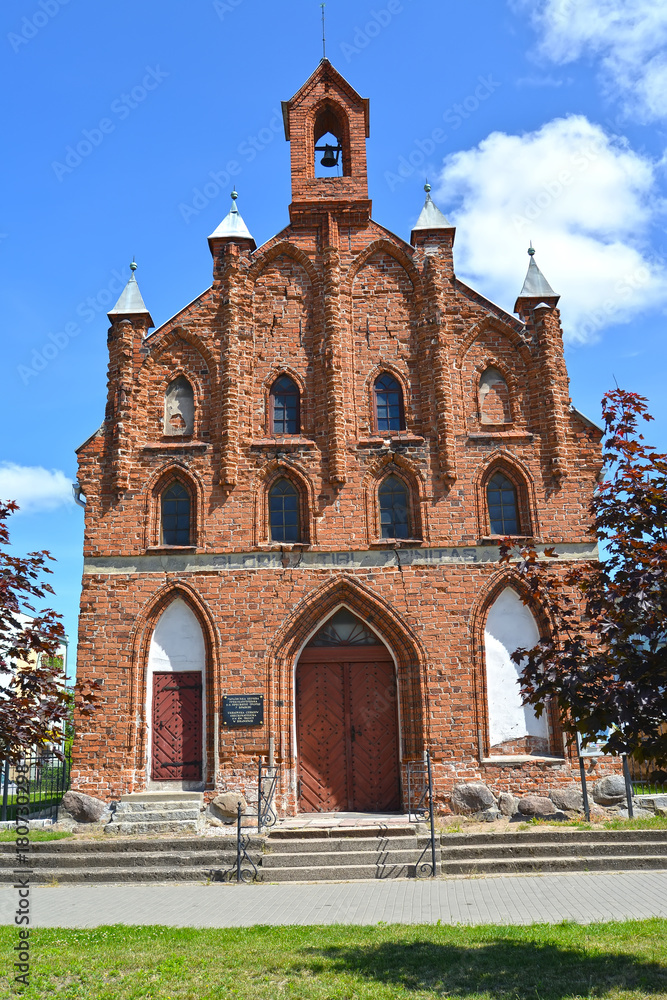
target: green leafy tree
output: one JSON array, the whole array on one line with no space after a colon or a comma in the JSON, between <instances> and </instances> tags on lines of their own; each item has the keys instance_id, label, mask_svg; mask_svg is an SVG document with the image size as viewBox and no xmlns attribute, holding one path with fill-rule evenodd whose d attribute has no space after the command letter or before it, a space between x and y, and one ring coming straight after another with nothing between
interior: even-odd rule
<instances>
[{"instance_id":1,"label":"green leafy tree","mask_svg":"<svg viewBox=\"0 0 667 1000\"><path fill-rule=\"evenodd\" d=\"M65 634L60 615L48 608L35 609L35 604L54 592L44 575L52 572L47 564L53 557L46 551L33 552L24 557L12 556L9 551L9 532L6 519L19 507L14 501L0 502L0 758L16 763L29 748L53 744L54 752L62 758L61 744L64 726L71 718L72 698L83 715L91 714L99 697L97 690L100 684L76 685L74 692L66 688L62 657L58 656L58 648Z\"/></svg>"},{"instance_id":2,"label":"green leafy tree","mask_svg":"<svg viewBox=\"0 0 667 1000\"><path fill-rule=\"evenodd\" d=\"M556 702L572 730L579 730L584 746L606 734L605 752L621 753L662 766L667 764L667 457L645 443L639 421L652 421L645 397L618 389L608 392L602 401L605 430L602 454L608 474L595 491L590 507L597 535L604 548L605 560L594 564L575 565L563 574L552 572L555 549L547 549L543 561L531 544L517 550L508 537L501 547L501 562L508 563L518 555L517 569L526 584L531 598L545 608L553 624L552 634L530 650L518 649L511 658L521 667L521 696L540 716L549 701Z\"/></svg>"}]
</instances>

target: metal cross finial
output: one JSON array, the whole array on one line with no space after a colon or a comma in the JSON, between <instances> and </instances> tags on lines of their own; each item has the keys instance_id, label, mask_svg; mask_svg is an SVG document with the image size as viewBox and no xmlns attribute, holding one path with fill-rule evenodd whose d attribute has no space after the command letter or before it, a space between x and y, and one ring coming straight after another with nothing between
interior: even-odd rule
<instances>
[{"instance_id":1,"label":"metal cross finial","mask_svg":"<svg viewBox=\"0 0 667 1000\"><path fill-rule=\"evenodd\" d=\"M527 252L532 257L535 253L535 249L533 248L532 239L530 241L530 246Z\"/></svg>"},{"instance_id":2,"label":"metal cross finial","mask_svg":"<svg viewBox=\"0 0 667 1000\"><path fill-rule=\"evenodd\" d=\"M325 10L326 4L321 2L322 18L322 34L323 54L323 58L326 58L326 47L325 24Z\"/></svg>"}]
</instances>

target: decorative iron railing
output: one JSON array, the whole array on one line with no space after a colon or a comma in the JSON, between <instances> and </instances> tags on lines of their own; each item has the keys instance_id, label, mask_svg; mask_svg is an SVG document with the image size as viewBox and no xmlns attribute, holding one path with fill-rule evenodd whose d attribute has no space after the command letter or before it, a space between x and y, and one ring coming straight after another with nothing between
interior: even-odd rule
<instances>
[{"instance_id":1,"label":"decorative iron railing","mask_svg":"<svg viewBox=\"0 0 667 1000\"><path fill-rule=\"evenodd\" d=\"M422 761L406 761L406 770L407 811L409 820L425 821L428 819L430 826L430 837L415 865L415 878L435 877L437 874L433 784L430 753L426 750Z\"/></svg>"},{"instance_id":2,"label":"decorative iron railing","mask_svg":"<svg viewBox=\"0 0 667 1000\"><path fill-rule=\"evenodd\" d=\"M236 854L236 862L227 870L210 870L209 875L212 880L228 882L232 881L248 883L259 880L259 871L247 852L250 842L250 834L243 834L242 827L242 805L239 801L237 809Z\"/></svg>"},{"instance_id":3,"label":"decorative iron railing","mask_svg":"<svg viewBox=\"0 0 667 1000\"><path fill-rule=\"evenodd\" d=\"M265 827L272 827L277 821L277 814L274 807L275 792L279 776L279 766L265 765L261 759L258 766L258 807L257 822L258 834Z\"/></svg>"}]
</instances>

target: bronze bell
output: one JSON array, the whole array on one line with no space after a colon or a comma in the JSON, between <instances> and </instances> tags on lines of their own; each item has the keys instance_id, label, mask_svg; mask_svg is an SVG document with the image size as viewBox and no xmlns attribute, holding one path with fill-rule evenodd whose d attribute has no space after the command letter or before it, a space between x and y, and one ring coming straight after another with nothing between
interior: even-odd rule
<instances>
[{"instance_id":1,"label":"bronze bell","mask_svg":"<svg viewBox=\"0 0 667 1000\"><path fill-rule=\"evenodd\" d=\"M338 157L339 151L330 145L326 144L324 148L324 154L320 162L322 166L329 168L336 166L338 162Z\"/></svg>"}]
</instances>

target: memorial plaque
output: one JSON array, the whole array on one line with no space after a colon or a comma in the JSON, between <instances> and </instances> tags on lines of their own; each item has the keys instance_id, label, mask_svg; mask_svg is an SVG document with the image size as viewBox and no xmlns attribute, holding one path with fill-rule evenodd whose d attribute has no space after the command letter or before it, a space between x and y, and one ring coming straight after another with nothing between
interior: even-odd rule
<instances>
[{"instance_id":1,"label":"memorial plaque","mask_svg":"<svg viewBox=\"0 0 667 1000\"><path fill-rule=\"evenodd\" d=\"M235 727L247 727L264 725L264 695L250 695L231 695L223 696L222 705L222 720L224 726Z\"/></svg>"}]
</instances>

